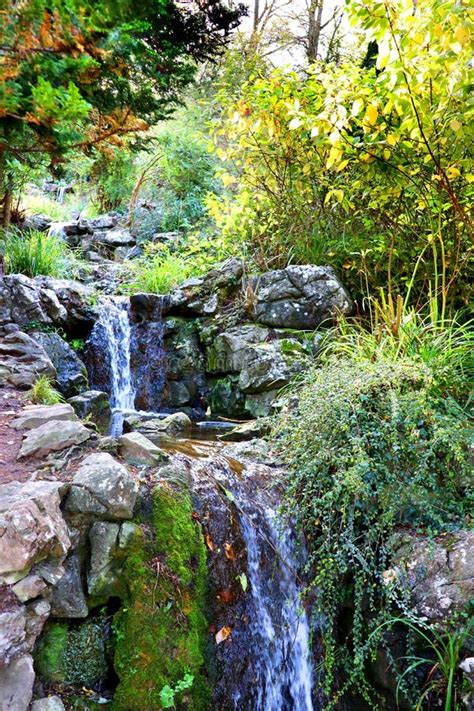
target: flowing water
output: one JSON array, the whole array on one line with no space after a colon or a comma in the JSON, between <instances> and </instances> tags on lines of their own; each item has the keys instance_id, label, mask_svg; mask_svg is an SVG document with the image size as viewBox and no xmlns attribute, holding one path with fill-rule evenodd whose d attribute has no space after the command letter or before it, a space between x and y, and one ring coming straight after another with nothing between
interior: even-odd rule
<instances>
[{"instance_id":1,"label":"flowing water","mask_svg":"<svg viewBox=\"0 0 474 711\"><path fill-rule=\"evenodd\" d=\"M189 469L193 483L192 489L197 505L201 506L202 520L209 539L214 541L208 552L208 565L212 592L209 613L218 628L232 630L229 640L215 646L213 708L217 711L313 711L321 705L314 701L309 619L301 601L301 585L298 575L302 552L288 526L284 526L276 512L279 496L274 486L276 469L249 461L240 461L235 454L226 456L225 444L168 439L162 445ZM108 390L115 413L112 434L121 434L123 412L134 409L135 399L133 358L130 353L134 342L126 300L111 297L102 303L100 315L89 340L89 351L92 355L91 382ZM154 356L155 350L141 354L149 359L150 368L163 368ZM225 604L216 603L223 589L229 597Z\"/></svg>"},{"instance_id":2,"label":"flowing water","mask_svg":"<svg viewBox=\"0 0 474 711\"><path fill-rule=\"evenodd\" d=\"M135 393L132 381L131 360L131 329L128 313L128 299L116 297L102 300L99 319L96 323L89 339L89 351L95 351L99 364L95 365L92 381L96 381L104 378L103 371L108 384L100 383L109 392L113 415L111 430L112 435L121 434L124 412L134 409L135 399ZM99 362L103 358L105 362Z\"/></svg>"}]
</instances>

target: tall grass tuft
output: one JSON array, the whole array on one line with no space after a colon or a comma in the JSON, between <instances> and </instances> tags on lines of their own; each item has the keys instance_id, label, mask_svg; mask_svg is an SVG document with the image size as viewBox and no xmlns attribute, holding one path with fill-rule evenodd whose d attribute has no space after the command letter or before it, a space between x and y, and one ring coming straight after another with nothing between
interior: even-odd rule
<instances>
[{"instance_id":1,"label":"tall grass tuft","mask_svg":"<svg viewBox=\"0 0 474 711\"><path fill-rule=\"evenodd\" d=\"M32 404L52 405L64 402L64 398L61 393L55 389L50 378L44 375L36 380L28 394L28 398Z\"/></svg>"},{"instance_id":2,"label":"tall grass tuft","mask_svg":"<svg viewBox=\"0 0 474 711\"><path fill-rule=\"evenodd\" d=\"M6 273L20 273L30 277L34 277L40 275L56 277L61 277L69 275L73 269L74 256L72 252L64 242L57 236L34 230L22 232L15 230L10 230L3 238L3 250L5 261Z\"/></svg>"},{"instance_id":3,"label":"tall grass tuft","mask_svg":"<svg viewBox=\"0 0 474 711\"><path fill-rule=\"evenodd\" d=\"M171 254L166 250L162 250L154 253L151 250L145 253L144 257L136 261L133 265L134 276L131 282L127 286L127 290L133 292L145 292L161 294L166 294L176 285L182 282L188 278L197 275L196 269L192 263L181 256L175 254Z\"/></svg>"}]
</instances>

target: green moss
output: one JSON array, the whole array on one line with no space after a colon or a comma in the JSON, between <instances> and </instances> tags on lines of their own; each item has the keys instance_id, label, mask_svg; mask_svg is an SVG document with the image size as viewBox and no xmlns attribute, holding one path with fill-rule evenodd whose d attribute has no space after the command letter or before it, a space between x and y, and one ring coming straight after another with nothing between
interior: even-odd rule
<instances>
[{"instance_id":1,"label":"green moss","mask_svg":"<svg viewBox=\"0 0 474 711\"><path fill-rule=\"evenodd\" d=\"M105 616L99 615L71 625L64 623L52 623L46 629L39 643L35 661L36 668L40 676L44 681L53 682L59 682L67 684L94 687L106 678L108 673L108 665L106 645L106 636L104 632Z\"/></svg>"},{"instance_id":2,"label":"green moss","mask_svg":"<svg viewBox=\"0 0 474 711\"><path fill-rule=\"evenodd\" d=\"M200 711L208 708L209 692L202 670L204 661L203 650L206 642L207 622L204 614L206 598L206 552L200 528L192 518L192 508L189 494L165 484L154 489L152 521L154 536L153 542L135 550L126 563L125 572L129 587L129 599L115 619L116 639L115 667L120 680L113 702L113 711L150 711L161 708L160 691L166 685L174 687L187 671L194 676L193 686L177 698L189 709Z\"/></svg>"}]
</instances>

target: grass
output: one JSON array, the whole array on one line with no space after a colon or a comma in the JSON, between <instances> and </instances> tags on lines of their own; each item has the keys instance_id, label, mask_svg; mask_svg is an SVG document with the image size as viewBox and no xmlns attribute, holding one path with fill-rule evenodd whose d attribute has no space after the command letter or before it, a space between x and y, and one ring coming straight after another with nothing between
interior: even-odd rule
<instances>
[{"instance_id":1,"label":"grass","mask_svg":"<svg viewBox=\"0 0 474 711\"><path fill-rule=\"evenodd\" d=\"M178 255L171 254L167 251L163 251L153 254L153 252L148 251L142 259L136 261L133 265L134 278L127 286L127 290L133 292L144 292L162 294L166 294L175 286L192 276L197 276L197 269L191 262Z\"/></svg>"},{"instance_id":2,"label":"grass","mask_svg":"<svg viewBox=\"0 0 474 711\"><path fill-rule=\"evenodd\" d=\"M64 402L64 398L61 393L56 390L53 385L51 379L43 375L36 380L28 394L28 398L32 404L45 405L52 405Z\"/></svg>"},{"instance_id":3,"label":"grass","mask_svg":"<svg viewBox=\"0 0 474 711\"><path fill-rule=\"evenodd\" d=\"M50 218L56 222L64 222L71 220L71 213L75 211L80 212L82 217L88 218L97 217L100 213L98 206L91 202L88 196L66 194L63 204L45 195L25 195L21 204L21 209L29 215L42 214Z\"/></svg>"},{"instance_id":4,"label":"grass","mask_svg":"<svg viewBox=\"0 0 474 711\"><path fill-rule=\"evenodd\" d=\"M462 396L469 390L474 366L472 355L473 320L463 323L455 317L451 319L441 317L431 301L426 309L422 311L407 307L405 302L400 296L395 304L384 300L372 300L372 322L369 329L359 321L341 317L337 326L327 334L322 347L326 356L346 357L357 363L382 361L388 363L396 363L405 357L427 367L432 371L434 380L449 387L454 393Z\"/></svg>"},{"instance_id":5,"label":"grass","mask_svg":"<svg viewBox=\"0 0 474 711\"><path fill-rule=\"evenodd\" d=\"M57 236L34 230L23 232L12 230L4 235L2 249L4 254L6 273L15 274L19 273L31 277L40 275L56 277L68 276L72 271L76 259L73 253L64 242Z\"/></svg>"}]
</instances>

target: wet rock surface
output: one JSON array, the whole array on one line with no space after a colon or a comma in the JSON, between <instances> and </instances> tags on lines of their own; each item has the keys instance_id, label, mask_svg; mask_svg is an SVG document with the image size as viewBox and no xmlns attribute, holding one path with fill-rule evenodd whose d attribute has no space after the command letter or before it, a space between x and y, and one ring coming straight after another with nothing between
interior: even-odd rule
<instances>
[{"instance_id":1,"label":"wet rock surface","mask_svg":"<svg viewBox=\"0 0 474 711\"><path fill-rule=\"evenodd\" d=\"M81 444L91 437L91 431L85 427L78 421L51 420L27 432L18 456L19 459L31 456L44 456L53 451L59 451L67 448L73 445Z\"/></svg>"},{"instance_id":2,"label":"wet rock surface","mask_svg":"<svg viewBox=\"0 0 474 711\"><path fill-rule=\"evenodd\" d=\"M46 333L39 332L32 334L33 338L41 344L56 369L56 380L60 391L67 397L71 397L86 389L88 384L87 371L85 366L76 353L67 342L56 333Z\"/></svg>"}]
</instances>

